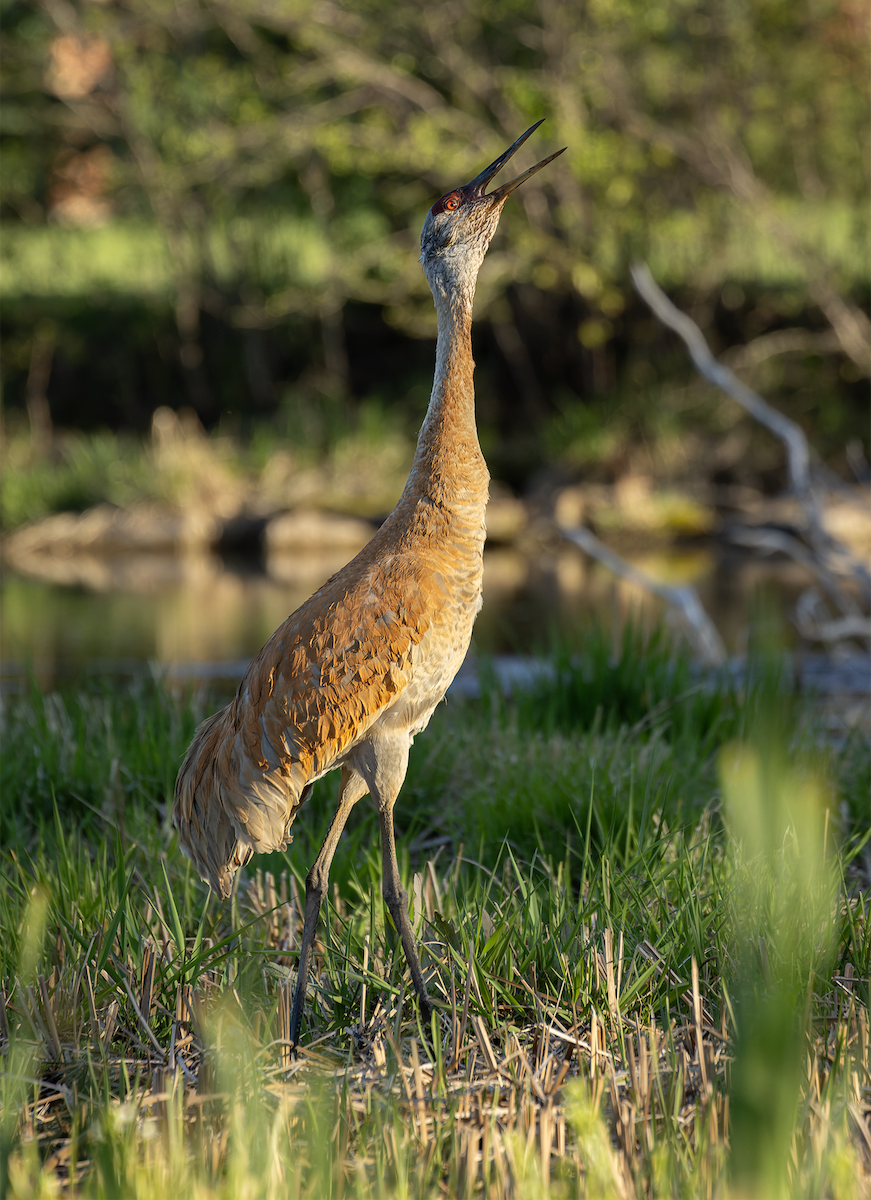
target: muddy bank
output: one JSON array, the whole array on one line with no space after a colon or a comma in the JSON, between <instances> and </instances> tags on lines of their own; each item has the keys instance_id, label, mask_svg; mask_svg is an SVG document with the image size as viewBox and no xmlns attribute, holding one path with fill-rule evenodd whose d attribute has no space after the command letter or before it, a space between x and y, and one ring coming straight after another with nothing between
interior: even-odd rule
<instances>
[{"instance_id":1,"label":"muddy bank","mask_svg":"<svg viewBox=\"0 0 871 1200\"><path fill-rule=\"evenodd\" d=\"M0 553L7 564L34 577L93 586L89 581L101 573L92 569L91 560L105 560L109 578L113 574L109 561L147 554L188 556L216 552L262 556L267 560L300 553L351 557L368 541L379 522L310 506L282 512L238 507L222 513L199 505L177 510L166 505L140 504L126 509L103 503L81 513L59 513L21 527L2 539ZM802 538L808 532L804 507L791 496L767 497L750 487L701 485L683 489L657 487L648 476L626 476L614 484L586 483L568 485L541 483L531 498L523 501L496 486L487 511L488 543L492 546L515 546L526 552L558 542L561 529L584 524L618 549L629 552L704 538L742 545L754 544L748 534L769 530ZM822 523L826 531L866 561L871 555L871 489L845 486L821 494ZM116 566L122 577L126 568L120 561Z\"/></svg>"}]
</instances>

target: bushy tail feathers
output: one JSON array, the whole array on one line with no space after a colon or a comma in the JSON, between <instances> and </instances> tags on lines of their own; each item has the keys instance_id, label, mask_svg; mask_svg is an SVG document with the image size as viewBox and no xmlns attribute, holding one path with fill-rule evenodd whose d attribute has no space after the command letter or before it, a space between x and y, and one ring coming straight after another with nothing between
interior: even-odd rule
<instances>
[{"instance_id":1,"label":"bushy tail feathers","mask_svg":"<svg viewBox=\"0 0 871 1200\"><path fill-rule=\"evenodd\" d=\"M185 757L176 782L173 816L183 851L191 858L204 880L222 897L229 896L236 871L250 860L253 853L285 848L289 840L288 829L298 808L311 791L302 780L261 763L253 764L240 746L231 705L200 724Z\"/></svg>"}]
</instances>

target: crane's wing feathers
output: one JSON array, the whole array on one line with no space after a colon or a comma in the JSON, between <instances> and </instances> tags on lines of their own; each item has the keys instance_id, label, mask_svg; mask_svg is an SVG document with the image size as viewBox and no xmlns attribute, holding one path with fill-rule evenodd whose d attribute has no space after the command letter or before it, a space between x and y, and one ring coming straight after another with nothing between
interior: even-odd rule
<instances>
[{"instance_id":1,"label":"crane's wing feathers","mask_svg":"<svg viewBox=\"0 0 871 1200\"><path fill-rule=\"evenodd\" d=\"M228 895L234 874L253 854L286 847L293 818L310 793L313 780L327 772L404 690L411 676L412 652L428 631L432 618L434 581L427 578L419 562L413 566L396 557L373 564L365 551L284 622L253 661L232 704L200 725L178 776L173 814L184 850L192 857L202 875L220 895Z\"/></svg>"}]
</instances>

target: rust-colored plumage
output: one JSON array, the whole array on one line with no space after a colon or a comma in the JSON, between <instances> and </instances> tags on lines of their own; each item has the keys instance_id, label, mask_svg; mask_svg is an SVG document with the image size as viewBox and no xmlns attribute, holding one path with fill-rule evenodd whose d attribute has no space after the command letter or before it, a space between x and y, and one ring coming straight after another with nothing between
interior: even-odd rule
<instances>
[{"instance_id":1,"label":"rust-colored plumage","mask_svg":"<svg viewBox=\"0 0 871 1200\"><path fill-rule=\"evenodd\" d=\"M235 873L255 853L287 847L293 821L317 779L341 766L340 802L325 842L306 879L306 907L297 986L291 1021L291 1040L297 1042L317 921L336 844L353 805L368 791L379 810L383 853L383 893L400 936L424 1015L430 1008L396 862L392 810L406 773L410 743L428 722L464 658L481 600L482 559L489 475L478 442L474 410L471 312L477 274L509 193L556 154L487 196L485 185L533 131L535 125L473 181L440 199L427 216L421 239L421 260L434 296L439 326L434 387L409 478L396 508L365 548L284 622L252 662L232 703L200 726L178 775L173 816L184 848L215 892L228 896Z\"/></svg>"}]
</instances>

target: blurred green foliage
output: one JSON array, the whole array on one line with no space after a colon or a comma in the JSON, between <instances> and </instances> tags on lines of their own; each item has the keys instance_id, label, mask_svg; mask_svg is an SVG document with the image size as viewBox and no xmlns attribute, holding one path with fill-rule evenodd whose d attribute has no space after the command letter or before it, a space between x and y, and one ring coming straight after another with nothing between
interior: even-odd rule
<instances>
[{"instance_id":1,"label":"blurred green foliage","mask_svg":"<svg viewBox=\"0 0 871 1200\"><path fill-rule=\"evenodd\" d=\"M819 308L832 321L867 285L868 182L866 10L854 0L714 4L709 0L597 0L585 6L523 0L397 6L381 1L216 4L86 0L37 8L8 0L3 6L2 180L4 314L13 336L4 360L8 404L23 402L33 319L54 305L62 326L57 352L72 359L77 305L112 320L120 298L174 314L175 335L155 331L149 357L176 363L179 390L209 423L225 410L226 341L250 361L242 386L257 408L274 412L280 384L311 369L319 378L310 395L367 394L349 374L348 306L376 308L382 364L391 334L431 336L436 328L431 298L417 263L416 231L435 196L475 173L533 120L549 120L517 162L521 167L561 145L569 147L559 164L519 192L481 274L477 314L491 325L519 398L515 425L554 410L550 377L539 395L524 380L535 318L558 325L563 375L575 399L610 390L619 339L634 343L639 318L627 285L627 262L644 255L663 284L685 288L712 320L728 288L750 298L737 314L741 341ZM82 420L143 423L131 393L175 382L144 382L141 358L112 375L113 402L101 394L99 329L87 330L86 372L52 385L84 393ZM279 326L296 345L294 361L260 362L253 335ZM130 311L130 341L138 347L144 319ZM848 349L842 388L859 377Z\"/></svg>"},{"instance_id":2,"label":"blurred green foliage","mask_svg":"<svg viewBox=\"0 0 871 1200\"><path fill-rule=\"evenodd\" d=\"M532 120L549 117L533 153L567 143L564 162L523 194L526 212L506 210L511 236L489 275L491 296L507 273L566 288L580 265L578 291L605 302L605 316L614 317L618 301L607 293L631 253L658 251L669 278L740 267L755 239L741 199L725 182L736 161L756 178L760 190L752 205L769 204L803 249L816 252L848 282L868 273L849 250L866 219L867 155L862 152L868 93L861 7L847 2L728 4L663 0L574 6L483 1L403 9L385 3L273 5L254 0L223 7L185 0L173 5L132 1L44 8L5 3L5 57L3 215L31 224L92 224L62 201L69 192L111 197L113 214L135 220L91 239L66 239L91 265L55 272L55 288L99 281L104 272L134 291L158 287L168 275L180 286L250 277L258 293L243 299L239 319L272 320L335 289L334 302L353 297L398 307L422 298L425 320L430 308L426 286L409 255L417 225L435 194L472 174ZM112 152L101 189L69 171L70 156L100 144ZM769 246L771 273L803 269ZM37 263L53 240L44 236L27 246ZM38 273L30 287L48 293L51 280ZM171 253L154 246L154 220ZM12 258L26 242L18 235L8 243Z\"/></svg>"}]
</instances>

